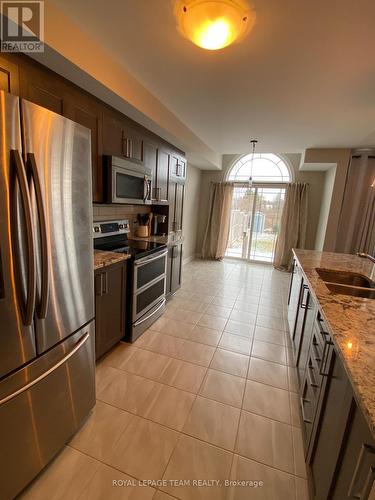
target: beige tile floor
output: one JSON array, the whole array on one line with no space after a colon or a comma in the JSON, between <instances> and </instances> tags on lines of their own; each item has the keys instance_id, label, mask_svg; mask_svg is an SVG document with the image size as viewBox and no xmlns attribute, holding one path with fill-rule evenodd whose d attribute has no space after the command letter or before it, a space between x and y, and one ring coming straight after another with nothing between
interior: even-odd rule
<instances>
[{"instance_id":1,"label":"beige tile floor","mask_svg":"<svg viewBox=\"0 0 375 500\"><path fill-rule=\"evenodd\" d=\"M74 438L23 495L24 499L48 500L179 499L213 499L308 500L300 425L296 378L286 321L286 301L289 277L266 266L228 260L223 262L194 261L184 267L183 287L168 304L166 313L133 345L120 343L97 366L97 404L92 414ZM263 481L263 487L225 485L225 480ZM192 486L192 480L214 480L211 485ZM151 486L141 485L140 480L154 480Z\"/></svg>"}]
</instances>

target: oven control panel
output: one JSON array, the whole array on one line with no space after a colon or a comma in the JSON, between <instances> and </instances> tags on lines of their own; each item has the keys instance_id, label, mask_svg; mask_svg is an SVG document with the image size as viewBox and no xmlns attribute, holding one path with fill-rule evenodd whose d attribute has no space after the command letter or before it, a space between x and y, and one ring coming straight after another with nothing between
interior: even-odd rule
<instances>
[{"instance_id":1,"label":"oven control panel","mask_svg":"<svg viewBox=\"0 0 375 500\"><path fill-rule=\"evenodd\" d=\"M130 233L129 224L129 220L116 220L114 221L106 221L94 222L93 227L93 237L95 238L115 235L126 234Z\"/></svg>"}]
</instances>

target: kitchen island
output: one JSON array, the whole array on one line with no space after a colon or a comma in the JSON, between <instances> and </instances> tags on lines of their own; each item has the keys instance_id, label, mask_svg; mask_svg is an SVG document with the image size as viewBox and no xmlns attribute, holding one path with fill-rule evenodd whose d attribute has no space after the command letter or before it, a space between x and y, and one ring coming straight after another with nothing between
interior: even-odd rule
<instances>
[{"instance_id":1,"label":"kitchen island","mask_svg":"<svg viewBox=\"0 0 375 500\"><path fill-rule=\"evenodd\" d=\"M318 499L371 498L375 493L374 483L375 469L375 300L371 298L375 266L368 260L351 255L301 250L294 250L294 262L289 295L288 321L300 385L300 403L306 460L312 497ZM342 279L351 279L364 286L350 287L333 282L332 276Z\"/></svg>"}]
</instances>

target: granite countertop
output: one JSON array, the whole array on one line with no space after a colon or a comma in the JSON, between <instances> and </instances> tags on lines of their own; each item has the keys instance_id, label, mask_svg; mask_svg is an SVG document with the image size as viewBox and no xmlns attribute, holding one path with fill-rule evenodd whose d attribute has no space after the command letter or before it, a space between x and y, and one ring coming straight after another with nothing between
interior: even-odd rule
<instances>
[{"instance_id":1,"label":"granite countertop","mask_svg":"<svg viewBox=\"0 0 375 500\"><path fill-rule=\"evenodd\" d=\"M333 293L326 286L316 271L316 268L355 272L374 280L374 266L369 260L353 255L303 250L292 250L300 265L312 293L319 303L321 312L350 379L358 403L375 438L375 300Z\"/></svg>"},{"instance_id":2,"label":"granite countertop","mask_svg":"<svg viewBox=\"0 0 375 500\"><path fill-rule=\"evenodd\" d=\"M119 253L107 251L98 250L94 250L94 270L125 260L129 259L131 256L127 253Z\"/></svg>"}]
</instances>

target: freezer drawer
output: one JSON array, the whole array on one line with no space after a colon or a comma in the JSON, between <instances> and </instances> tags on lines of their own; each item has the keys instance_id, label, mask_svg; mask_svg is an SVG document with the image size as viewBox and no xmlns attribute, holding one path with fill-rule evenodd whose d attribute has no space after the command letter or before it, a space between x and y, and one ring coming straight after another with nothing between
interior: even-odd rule
<instances>
[{"instance_id":1,"label":"freezer drawer","mask_svg":"<svg viewBox=\"0 0 375 500\"><path fill-rule=\"evenodd\" d=\"M94 321L21 370L0 381L0 499L11 499L25 487L57 453L76 431L95 404L95 342Z\"/></svg>"}]
</instances>

